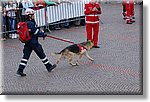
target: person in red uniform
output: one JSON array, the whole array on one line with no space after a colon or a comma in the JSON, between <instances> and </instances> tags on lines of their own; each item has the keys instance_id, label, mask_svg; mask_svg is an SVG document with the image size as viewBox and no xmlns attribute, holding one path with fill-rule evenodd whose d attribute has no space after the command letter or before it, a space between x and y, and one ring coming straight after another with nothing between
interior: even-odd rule
<instances>
[{"instance_id":1,"label":"person in red uniform","mask_svg":"<svg viewBox=\"0 0 150 102\"><path fill-rule=\"evenodd\" d=\"M86 24L87 39L88 40L92 40L94 41L94 45L93 48L99 48L98 44L98 40L99 26L99 15L102 13L101 8L97 1L98 0L90 0L90 2L86 4L85 5L84 14L85 12L86 22L85 20ZM95 32L94 33L94 34L91 33Z\"/></svg>"},{"instance_id":2,"label":"person in red uniform","mask_svg":"<svg viewBox=\"0 0 150 102\"><path fill-rule=\"evenodd\" d=\"M127 13L126 17L127 15L126 22L128 24L133 24L131 23L135 22L134 11L134 0L126 0L126 9Z\"/></svg>"}]
</instances>

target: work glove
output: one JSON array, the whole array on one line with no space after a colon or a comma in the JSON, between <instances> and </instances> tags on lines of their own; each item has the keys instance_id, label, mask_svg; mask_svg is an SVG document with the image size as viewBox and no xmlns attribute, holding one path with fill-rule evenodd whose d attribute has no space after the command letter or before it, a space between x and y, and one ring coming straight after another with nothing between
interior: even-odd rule
<instances>
[{"instance_id":1,"label":"work glove","mask_svg":"<svg viewBox=\"0 0 150 102\"><path fill-rule=\"evenodd\" d=\"M45 39L47 35L47 34L44 33L43 38L44 41Z\"/></svg>"}]
</instances>

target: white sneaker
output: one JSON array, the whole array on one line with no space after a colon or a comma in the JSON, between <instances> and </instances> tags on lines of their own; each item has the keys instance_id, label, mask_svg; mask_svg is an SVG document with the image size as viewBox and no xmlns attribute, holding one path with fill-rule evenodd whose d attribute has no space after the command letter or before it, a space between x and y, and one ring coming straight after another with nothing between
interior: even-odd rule
<instances>
[{"instance_id":1,"label":"white sneaker","mask_svg":"<svg viewBox=\"0 0 150 102\"><path fill-rule=\"evenodd\" d=\"M14 34L11 34L11 39L13 39L14 38Z\"/></svg>"},{"instance_id":2,"label":"white sneaker","mask_svg":"<svg viewBox=\"0 0 150 102\"><path fill-rule=\"evenodd\" d=\"M17 38L17 34L15 32L15 38Z\"/></svg>"},{"instance_id":3,"label":"white sneaker","mask_svg":"<svg viewBox=\"0 0 150 102\"><path fill-rule=\"evenodd\" d=\"M12 34L12 39L14 39L15 38L15 34Z\"/></svg>"},{"instance_id":4,"label":"white sneaker","mask_svg":"<svg viewBox=\"0 0 150 102\"><path fill-rule=\"evenodd\" d=\"M9 38L12 38L12 34L9 34Z\"/></svg>"}]
</instances>

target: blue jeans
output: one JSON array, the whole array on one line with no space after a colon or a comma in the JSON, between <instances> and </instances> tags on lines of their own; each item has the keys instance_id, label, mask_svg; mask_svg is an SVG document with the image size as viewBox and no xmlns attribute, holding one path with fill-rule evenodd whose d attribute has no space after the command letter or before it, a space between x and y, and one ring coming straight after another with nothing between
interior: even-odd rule
<instances>
[{"instance_id":1,"label":"blue jeans","mask_svg":"<svg viewBox=\"0 0 150 102\"><path fill-rule=\"evenodd\" d=\"M11 31L16 30L16 17L10 17L8 18L9 26L9 30Z\"/></svg>"}]
</instances>

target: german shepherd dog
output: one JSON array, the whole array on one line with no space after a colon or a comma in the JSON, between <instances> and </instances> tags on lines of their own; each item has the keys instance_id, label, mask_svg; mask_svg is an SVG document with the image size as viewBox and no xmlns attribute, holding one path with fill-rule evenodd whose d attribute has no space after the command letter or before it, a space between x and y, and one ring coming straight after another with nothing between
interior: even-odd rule
<instances>
[{"instance_id":1,"label":"german shepherd dog","mask_svg":"<svg viewBox=\"0 0 150 102\"><path fill-rule=\"evenodd\" d=\"M84 54L89 60L93 61L95 60L88 55L88 50L90 50L93 46L93 44L94 46L93 41L86 41L88 42L83 42L78 44L74 44L67 47L62 50L58 53L55 53L55 55L59 55L59 57L56 63L57 65L59 63L61 59L68 59L70 65L75 66L79 65L80 64L80 60ZM78 55L78 58L76 63L73 63L73 59L75 55Z\"/></svg>"}]
</instances>

